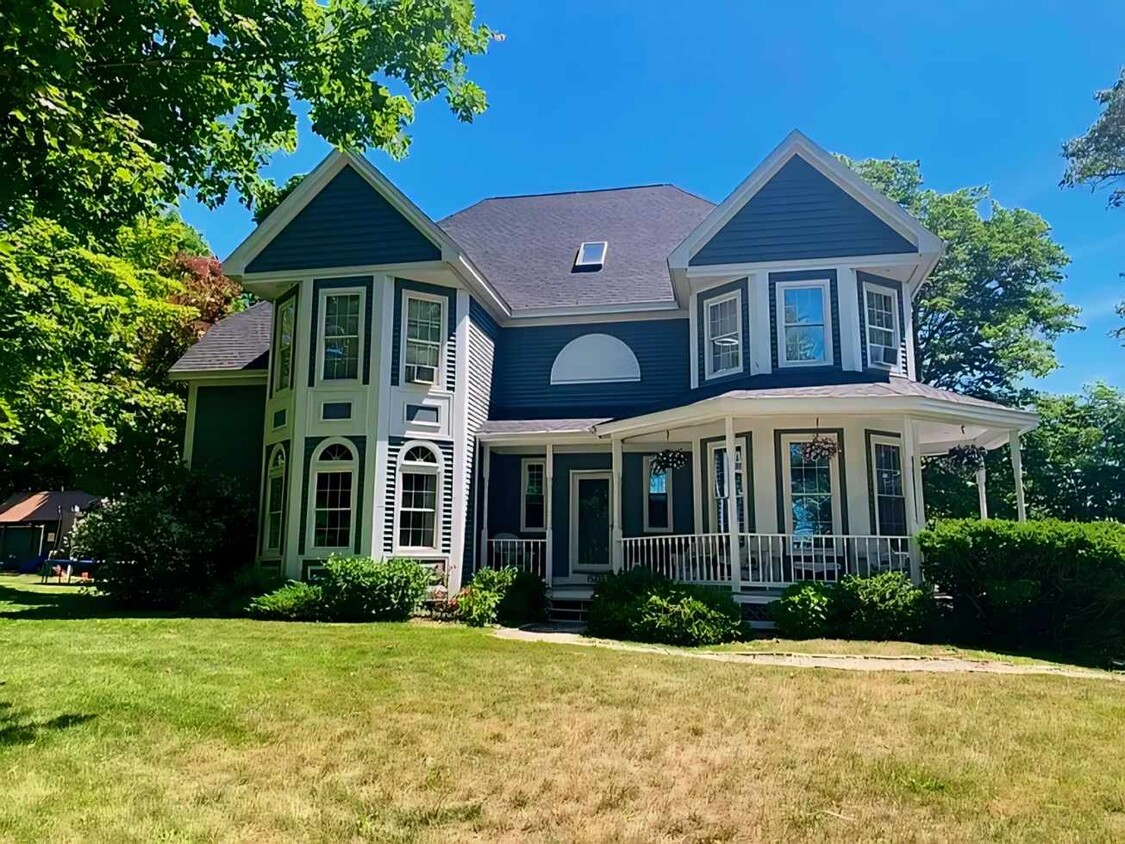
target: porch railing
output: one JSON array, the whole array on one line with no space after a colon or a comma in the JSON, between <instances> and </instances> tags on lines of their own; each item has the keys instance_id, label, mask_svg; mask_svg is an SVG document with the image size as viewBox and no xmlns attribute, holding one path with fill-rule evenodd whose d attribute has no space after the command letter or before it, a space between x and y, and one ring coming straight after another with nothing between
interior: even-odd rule
<instances>
[{"instance_id":1,"label":"porch railing","mask_svg":"<svg viewBox=\"0 0 1125 844\"><path fill-rule=\"evenodd\" d=\"M487 563L489 568L498 569L511 566L521 570L525 570L547 580L547 539L527 539L512 538L508 539L488 539Z\"/></svg>"},{"instance_id":2,"label":"porch railing","mask_svg":"<svg viewBox=\"0 0 1125 844\"><path fill-rule=\"evenodd\" d=\"M622 569L627 570L639 567L647 567L676 581L706 584L729 584L731 580L729 542L726 534L712 533L692 535L664 535L626 538L622 540Z\"/></svg>"},{"instance_id":3,"label":"porch railing","mask_svg":"<svg viewBox=\"0 0 1125 844\"><path fill-rule=\"evenodd\" d=\"M746 534L738 534L739 579L742 586L753 588L782 588L796 582L812 581L835 582L850 574L868 576L892 569L911 573L912 543L909 537L838 535ZM667 535L626 538L622 540L622 569L648 567L676 581L705 584L724 585L731 583L730 542L727 533Z\"/></svg>"}]
</instances>

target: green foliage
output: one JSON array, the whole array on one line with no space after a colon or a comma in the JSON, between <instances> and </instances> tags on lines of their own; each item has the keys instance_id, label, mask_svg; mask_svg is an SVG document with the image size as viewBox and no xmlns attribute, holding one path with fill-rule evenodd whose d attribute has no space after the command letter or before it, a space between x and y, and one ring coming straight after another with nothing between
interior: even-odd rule
<instances>
[{"instance_id":1,"label":"green foliage","mask_svg":"<svg viewBox=\"0 0 1125 844\"><path fill-rule=\"evenodd\" d=\"M241 567L230 581L218 582L205 591L191 595L182 604L181 608L185 613L198 616L231 617L246 615L250 600L279 588L284 583L284 579L276 573L252 563Z\"/></svg>"},{"instance_id":2,"label":"green foliage","mask_svg":"<svg viewBox=\"0 0 1125 844\"><path fill-rule=\"evenodd\" d=\"M307 111L313 130L332 145L352 150L378 146L397 156L406 153L416 103L442 96L458 119L469 121L486 107L484 92L466 77L466 58L485 51L491 32L475 25L471 0L385 3L372 0L255 0L249 3L232 0L143 0L115 4L58 1L8 4L0 43L0 225L34 214L53 218L72 230L107 233L158 203L173 203L184 189L209 206L223 202L232 186L245 201L252 202L262 185L259 170L275 152L295 149L298 114Z\"/></svg>"},{"instance_id":3,"label":"green foliage","mask_svg":"<svg viewBox=\"0 0 1125 844\"><path fill-rule=\"evenodd\" d=\"M1047 222L1029 210L1004 208L992 199L987 187L971 187L944 194L924 187L919 163L895 158L887 160L843 161L898 203L947 243L947 251L915 300L916 358L920 380L966 394L1010 402L1014 400L1022 377L1046 375L1058 366L1053 343L1060 335L1076 330L1078 309L1065 303L1058 289L1070 258L1052 236ZM987 203L987 216L977 209Z\"/></svg>"},{"instance_id":4,"label":"green foliage","mask_svg":"<svg viewBox=\"0 0 1125 844\"><path fill-rule=\"evenodd\" d=\"M98 560L97 588L119 606L138 609L174 609L231 584L254 555L255 523L251 495L239 483L225 478L184 471L157 490L126 495L87 515L76 527L70 538L72 556Z\"/></svg>"},{"instance_id":5,"label":"green foliage","mask_svg":"<svg viewBox=\"0 0 1125 844\"><path fill-rule=\"evenodd\" d=\"M832 614L837 633L841 638L871 640L921 641L928 637L935 614L935 604L931 593L915 585L905 573L890 571L868 577L848 576L843 578L832 597Z\"/></svg>"},{"instance_id":6,"label":"green foliage","mask_svg":"<svg viewBox=\"0 0 1125 844\"><path fill-rule=\"evenodd\" d=\"M741 610L727 590L676 583L645 568L637 568L625 572L606 575L597 584L588 613L587 635L684 646L710 645L735 640L743 633Z\"/></svg>"},{"instance_id":7,"label":"green foliage","mask_svg":"<svg viewBox=\"0 0 1125 844\"><path fill-rule=\"evenodd\" d=\"M1125 656L1125 525L1115 522L1078 523L1053 520L1014 522L998 520L943 520L920 535L927 577L952 599L951 629L970 643L1016 649L1071 652L1096 659Z\"/></svg>"},{"instance_id":8,"label":"green foliage","mask_svg":"<svg viewBox=\"0 0 1125 844\"><path fill-rule=\"evenodd\" d=\"M791 639L823 638L834 635L833 599L836 586L818 582L794 583L786 588L780 598L768 605L769 618L776 624L778 635Z\"/></svg>"},{"instance_id":9,"label":"green foliage","mask_svg":"<svg viewBox=\"0 0 1125 844\"><path fill-rule=\"evenodd\" d=\"M1118 207L1125 203L1125 187L1120 186L1125 173L1125 69L1124 67L1114 85L1095 94L1095 100L1104 108L1098 118L1085 134L1063 144L1063 154L1067 161L1067 168L1061 184L1071 187L1085 185L1094 190L1107 186L1114 186L1109 195L1109 205Z\"/></svg>"},{"instance_id":10,"label":"green foliage","mask_svg":"<svg viewBox=\"0 0 1125 844\"><path fill-rule=\"evenodd\" d=\"M305 174L297 174L289 178L284 184L279 186L272 180L265 180L254 200L253 217L255 223L260 224L298 187L304 178Z\"/></svg>"},{"instance_id":11,"label":"green foliage","mask_svg":"<svg viewBox=\"0 0 1125 844\"><path fill-rule=\"evenodd\" d=\"M297 581L291 581L275 590L252 599L248 606L248 612L253 617L266 620L295 621L319 621L323 614L323 598L321 586L315 584Z\"/></svg>"},{"instance_id":12,"label":"green foliage","mask_svg":"<svg viewBox=\"0 0 1125 844\"><path fill-rule=\"evenodd\" d=\"M325 620L345 622L386 621L402 621L407 619L421 604L434 580L433 571L415 560L400 558L378 560L362 557L334 557L327 561L324 571L317 581L322 591L324 616Z\"/></svg>"},{"instance_id":13,"label":"green foliage","mask_svg":"<svg viewBox=\"0 0 1125 844\"><path fill-rule=\"evenodd\" d=\"M468 586L462 589L456 598L456 613L458 619L472 626L484 626L497 623L506 626L518 626L530 623L545 621L547 616L547 603L545 585L541 578L529 572L519 570L514 567L507 567L500 569L483 569L477 572Z\"/></svg>"}]
</instances>

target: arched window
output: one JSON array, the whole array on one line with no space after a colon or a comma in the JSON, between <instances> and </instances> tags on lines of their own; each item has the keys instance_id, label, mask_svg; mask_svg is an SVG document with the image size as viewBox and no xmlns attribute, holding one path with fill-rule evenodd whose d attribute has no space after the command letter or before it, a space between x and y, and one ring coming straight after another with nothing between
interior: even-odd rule
<instances>
[{"instance_id":1,"label":"arched window","mask_svg":"<svg viewBox=\"0 0 1125 844\"><path fill-rule=\"evenodd\" d=\"M396 521L396 545L399 550L417 550L434 551L439 550L438 526L440 521L441 481L441 456L431 445L419 443L408 443L403 448L398 467L398 511Z\"/></svg>"},{"instance_id":2,"label":"arched window","mask_svg":"<svg viewBox=\"0 0 1125 844\"><path fill-rule=\"evenodd\" d=\"M355 488L357 473L355 452L346 443L335 441L325 445L315 454L312 469L312 529L311 546L317 549L338 550L349 549L352 545L355 516Z\"/></svg>"},{"instance_id":3,"label":"arched window","mask_svg":"<svg viewBox=\"0 0 1125 844\"><path fill-rule=\"evenodd\" d=\"M273 448L268 465L265 510L266 511L264 553L281 553L284 528L284 513L286 478L286 453L283 445L278 445Z\"/></svg>"},{"instance_id":4,"label":"arched window","mask_svg":"<svg viewBox=\"0 0 1125 844\"><path fill-rule=\"evenodd\" d=\"M551 385L595 383L630 382L642 380L639 363L631 348L619 338L603 333L592 333L580 336L569 342L558 354L553 362L550 378Z\"/></svg>"}]
</instances>

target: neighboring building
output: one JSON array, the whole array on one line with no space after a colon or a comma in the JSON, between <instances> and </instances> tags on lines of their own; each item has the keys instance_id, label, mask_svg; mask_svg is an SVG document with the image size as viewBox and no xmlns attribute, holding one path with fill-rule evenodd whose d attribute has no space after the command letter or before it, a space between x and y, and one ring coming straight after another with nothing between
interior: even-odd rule
<instances>
[{"instance_id":1,"label":"neighboring building","mask_svg":"<svg viewBox=\"0 0 1125 844\"><path fill-rule=\"evenodd\" d=\"M20 492L10 495L0 506L0 567L15 568L45 556L50 552L61 547L63 541L74 525L79 514L88 509L101 499L81 491L65 491Z\"/></svg>"},{"instance_id":2,"label":"neighboring building","mask_svg":"<svg viewBox=\"0 0 1125 844\"><path fill-rule=\"evenodd\" d=\"M792 580L901 568L918 573L913 537L924 523L920 459L966 443L991 449L1010 442L1018 477L1019 435L1035 426L1035 415L927 386L916 380L911 304L944 250L937 237L800 133L794 132L718 207L671 185L487 199L438 223L429 219L364 158L333 153L235 251L223 268L266 302L221 322L172 368L190 386L186 460L244 473L261 489L260 561L295 577L306 576L332 553L407 555L439 564L455 590L475 567L511 562L543 573L556 595L583 595L600 572L646 564L691 581L728 584L746 601L761 601Z\"/></svg>"}]
</instances>

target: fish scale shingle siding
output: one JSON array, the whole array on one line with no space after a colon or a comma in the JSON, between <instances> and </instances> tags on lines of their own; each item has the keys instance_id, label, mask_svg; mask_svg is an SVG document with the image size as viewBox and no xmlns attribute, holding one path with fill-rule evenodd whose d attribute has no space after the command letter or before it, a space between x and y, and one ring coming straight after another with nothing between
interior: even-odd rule
<instances>
[{"instance_id":1,"label":"fish scale shingle siding","mask_svg":"<svg viewBox=\"0 0 1125 844\"><path fill-rule=\"evenodd\" d=\"M914 246L802 158L794 155L690 260L691 265L706 265L915 252Z\"/></svg>"}]
</instances>

